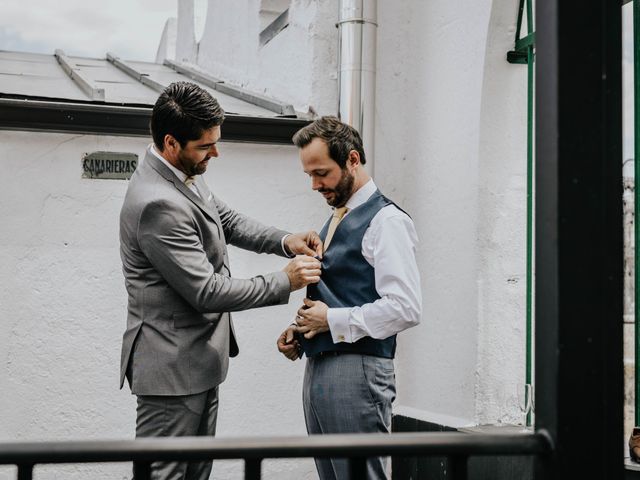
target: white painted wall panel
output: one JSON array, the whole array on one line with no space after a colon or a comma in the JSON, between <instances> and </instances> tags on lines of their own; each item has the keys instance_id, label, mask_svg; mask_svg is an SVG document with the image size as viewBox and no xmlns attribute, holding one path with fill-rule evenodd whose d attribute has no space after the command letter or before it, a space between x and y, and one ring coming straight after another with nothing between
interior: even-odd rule
<instances>
[{"instance_id":1,"label":"white painted wall panel","mask_svg":"<svg viewBox=\"0 0 640 480\"><path fill-rule=\"evenodd\" d=\"M505 0L458 4L454 2L378 2L375 178L383 191L412 213L422 242L418 256L422 276L424 305L423 324L399 338L398 373L398 407L424 412L427 417L456 419L455 424L519 421L515 390L524 377L525 266L526 84L525 67L506 63L506 53L513 45L517 6ZM333 28L338 2L290 2L290 26L260 50L256 45L258 1L234 2L219 0L209 9L208 22L197 62L224 78L276 96L297 105L319 105L332 96L318 92L337 92L333 76L337 67L337 31Z\"/></svg>"},{"instance_id":2,"label":"white painted wall panel","mask_svg":"<svg viewBox=\"0 0 640 480\"><path fill-rule=\"evenodd\" d=\"M0 318L2 333L0 337L0 389L0 441L66 439L132 438L135 430L135 399L126 388L118 391L120 343L126 320L126 301L118 247L118 215L126 191L127 181L81 179L81 153L100 150L133 152L143 156L148 139L1 131L0 217L3 221L0 238ZM218 436L283 435L305 434L301 402L302 362L292 363L276 352L275 339L292 319L303 295L297 292L289 305L265 308L233 315L242 354L231 361L228 379L222 386ZM312 193L307 177L301 171L295 147L221 143L221 157L210 165L206 178L213 191L232 206L267 223L295 231L320 226L329 212L320 195ZM40 478L99 479L126 478L130 465L96 466L43 467ZM232 272L240 278L283 268L287 260L279 257L254 254L230 247ZM314 469L310 460L299 462L267 462L265 478L307 478ZM226 461L217 467L215 478L243 478L240 466Z\"/></svg>"}]
</instances>

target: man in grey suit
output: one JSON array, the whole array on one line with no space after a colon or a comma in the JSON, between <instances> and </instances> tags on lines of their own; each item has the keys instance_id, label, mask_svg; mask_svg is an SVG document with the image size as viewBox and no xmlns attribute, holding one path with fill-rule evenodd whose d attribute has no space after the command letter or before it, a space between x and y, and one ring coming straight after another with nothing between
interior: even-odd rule
<instances>
[{"instance_id":1,"label":"man in grey suit","mask_svg":"<svg viewBox=\"0 0 640 480\"><path fill-rule=\"evenodd\" d=\"M211 192L200 175L205 172L210 157L217 157L224 112L208 92L191 83L179 82L168 86L154 105L151 121L152 144L130 182L120 216L120 245L128 302L127 326L123 339L121 362L121 389L126 377L137 400L136 437L215 435L218 406L218 386L226 377L229 358L239 353L229 312L287 303L290 292L320 280L320 263L312 257L321 252L321 241L315 232L293 234L263 225L231 209ZM259 253L271 253L290 257L299 254L281 271L244 279L233 278L230 274L226 243ZM155 479L208 479L212 465L210 461L198 463L154 462L151 476Z\"/></svg>"}]
</instances>

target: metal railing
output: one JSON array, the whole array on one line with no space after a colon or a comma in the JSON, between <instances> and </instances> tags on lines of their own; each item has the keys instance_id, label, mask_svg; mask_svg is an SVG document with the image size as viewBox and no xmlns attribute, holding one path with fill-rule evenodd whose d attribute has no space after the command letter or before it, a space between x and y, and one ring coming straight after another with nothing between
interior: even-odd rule
<instances>
[{"instance_id":1,"label":"metal railing","mask_svg":"<svg viewBox=\"0 0 640 480\"><path fill-rule=\"evenodd\" d=\"M14 465L18 467L17 480L31 480L34 466L41 464L123 462L132 461L135 480L150 480L151 462L156 461L197 461L223 459L245 459L245 480L259 480L261 476L261 462L265 458L340 457L349 459L351 479L358 480L366 479L366 458L377 456L420 457L435 456L446 456L450 459L448 477L455 480L467 478L467 461L470 456L524 455L528 456L545 457L552 452L551 438L543 431L529 434L503 435L474 434L451 432L327 435L296 437L214 438L196 437L150 438L123 441L80 441L13 443L0 443L0 465Z\"/></svg>"}]
</instances>

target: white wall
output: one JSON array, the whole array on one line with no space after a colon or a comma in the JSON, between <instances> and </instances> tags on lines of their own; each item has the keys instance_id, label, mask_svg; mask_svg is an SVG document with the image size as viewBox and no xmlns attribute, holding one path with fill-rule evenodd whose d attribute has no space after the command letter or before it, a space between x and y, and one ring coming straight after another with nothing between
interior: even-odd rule
<instances>
[{"instance_id":1,"label":"white wall","mask_svg":"<svg viewBox=\"0 0 640 480\"><path fill-rule=\"evenodd\" d=\"M527 108L527 66L505 62L506 52L513 49L514 45L517 5L509 0L493 0L489 30L484 57L481 104L479 150L479 201L478 242L480 259L478 283L479 356L478 360L476 412L478 423L511 423L524 421L518 406L517 391L524 388L525 376L526 285L526 250ZM526 23L523 28L523 37L526 33Z\"/></svg>"},{"instance_id":2,"label":"white wall","mask_svg":"<svg viewBox=\"0 0 640 480\"><path fill-rule=\"evenodd\" d=\"M127 181L81 179L81 154L99 150L134 152L142 156L149 139L61 134L0 131L0 172L0 217L4 221L0 234L0 362L0 441L67 439L133 438L135 430L135 399L126 388L118 390L120 344L126 321L126 301L118 247L118 216L127 186ZM229 377L222 387L218 436L301 435L306 434L300 400L303 362L292 363L276 352L276 338L292 319L303 294L295 294L290 304L234 314L241 354L231 361ZM294 231L320 226L329 212L322 198L311 191L307 177L301 171L295 147L243 144L222 142L220 158L210 165L206 178L213 191L236 209L269 223ZM40 467L38 478L93 479L128 478L130 465ZM234 276L245 277L282 268L286 262L284 258L249 253L230 247L231 265ZM312 460L265 462L265 478L312 478ZM214 479L244 478L238 462L216 463ZM6 467L0 470L0 478L15 478Z\"/></svg>"},{"instance_id":3,"label":"white wall","mask_svg":"<svg viewBox=\"0 0 640 480\"><path fill-rule=\"evenodd\" d=\"M189 30L189 25L193 25L193 0L180 0L178 14L178 59L187 59L213 75L228 82L291 104L298 112L324 114L335 113L337 106L337 29L338 9L336 0L291 0L289 10L289 25L268 43L261 47L259 42L261 1L257 0L217 0L209 2L204 30L195 55L188 55L192 51L193 29Z\"/></svg>"},{"instance_id":4,"label":"white wall","mask_svg":"<svg viewBox=\"0 0 640 480\"><path fill-rule=\"evenodd\" d=\"M410 413L431 421L465 424L521 421L516 400L517 382L524 382L526 175L526 67L506 63L506 52L513 48L517 5L503 0L472 2L402 2L402 7L379 1L376 117L375 174L379 184L414 216L421 240L419 256L424 298L423 324L401 340L398 359L399 393L396 412L408 407Z\"/></svg>"},{"instance_id":5,"label":"white wall","mask_svg":"<svg viewBox=\"0 0 640 480\"><path fill-rule=\"evenodd\" d=\"M399 338L398 370L398 396L396 410L454 426L469 424L522 421L516 398L517 387L524 382L526 235L526 66L506 63L506 52L513 48L517 5L512 0L487 0L464 2L402 0L397 2L378 1L376 120L374 174L381 189L412 214L422 241L418 255L423 285L424 312L422 325ZM210 4L197 62L222 77L299 105L327 105L321 113L335 113L338 30L334 28L339 2L292 0L290 9L292 24L262 49L257 46L259 1L218 0Z\"/></svg>"},{"instance_id":6,"label":"white wall","mask_svg":"<svg viewBox=\"0 0 640 480\"><path fill-rule=\"evenodd\" d=\"M526 170L526 66L507 64L505 57L513 42L517 6L510 0L467 2L404 1L379 3L375 160L375 177L381 189L413 215L421 241L418 257L423 284L424 322L409 334L400 334L397 363L398 397L395 410L453 426L520 420L514 390L524 377ZM135 415L133 397L117 388L120 340L125 321L125 305L117 242L117 219L127 182L80 179L80 156L85 151L107 150L143 152L148 140L55 134L0 132L0 188L0 285L1 354L5 368L0 369L0 440L26 439L132 437ZM217 76L292 103L299 109L335 113L336 84L337 2L292 0L291 25L261 50L257 47L259 2L222 0L210 4L197 61ZM289 363L275 351L275 338L296 310L295 302L285 307L274 307L235 315L242 354L231 362L230 375L221 392L220 435L305 434L300 401L303 362ZM320 227L328 211L299 169L295 148L223 143L221 159L212 164L206 178L215 192L241 211L291 230ZM233 274L243 276L283 267L284 260L231 250ZM312 462L267 462L268 478L313 478ZM91 478L125 478L129 466L113 466L102 469L89 468ZM216 478L242 478L238 464L218 465ZM65 478L88 478L82 467L63 467L70 472Z\"/></svg>"},{"instance_id":7,"label":"white wall","mask_svg":"<svg viewBox=\"0 0 640 480\"><path fill-rule=\"evenodd\" d=\"M478 347L477 301L478 229L478 146L483 54L488 22L488 2L459 3L455 2L404 2L401 7L378 1L379 15L377 72L375 177L384 191L404 207L414 217L421 242L418 255L423 285L423 323L409 335L401 336L398 359L399 404L424 411L428 420L435 414L456 417L461 424L472 423L475 415L475 375Z\"/></svg>"}]
</instances>

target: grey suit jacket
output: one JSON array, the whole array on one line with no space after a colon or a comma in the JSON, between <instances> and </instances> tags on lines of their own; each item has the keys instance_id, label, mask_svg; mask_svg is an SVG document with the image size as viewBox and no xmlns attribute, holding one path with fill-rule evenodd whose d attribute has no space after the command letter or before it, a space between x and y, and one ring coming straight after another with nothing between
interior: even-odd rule
<instances>
[{"instance_id":1,"label":"grey suit jacket","mask_svg":"<svg viewBox=\"0 0 640 480\"><path fill-rule=\"evenodd\" d=\"M236 356L238 351L229 312L288 302L290 285L286 273L278 272L246 279L231 278L226 243L260 253L272 253L285 256L280 241L287 232L265 226L236 212L212 195L202 178L198 176L196 183L200 197L180 181L170 169L149 151L146 157L131 178L120 216L120 248L128 300L127 326L122 343L120 389L127 376L133 393L139 395L183 395L203 392L221 383L226 377L229 356Z\"/></svg>"}]
</instances>

